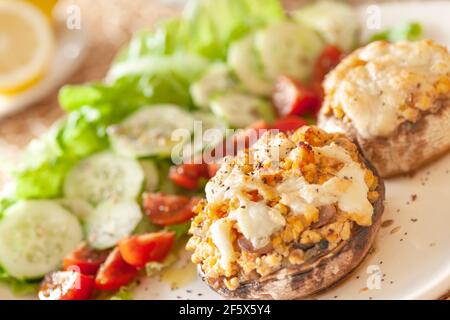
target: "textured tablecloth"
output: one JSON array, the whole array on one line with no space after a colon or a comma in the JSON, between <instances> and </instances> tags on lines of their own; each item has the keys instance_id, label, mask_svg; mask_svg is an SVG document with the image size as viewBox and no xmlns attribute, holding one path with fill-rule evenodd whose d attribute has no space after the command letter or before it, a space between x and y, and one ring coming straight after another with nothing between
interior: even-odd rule
<instances>
[{"instance_id":1,"label":"textured tablecloth","mask_svg":"<svg viewBox=\"0 0 450 320\"><path fill-rule=\"evenodd\" d=\"M81 10L81 25L89 36L89 45L87 55L79 70L66 82L70 84L81 83L100 79L104 77L114 56L119 48L128 41L134 32L144 27L149 27L157 21L179 14L180 8L174 5L175 1L164 0L62 0L60 5L74 4L79 6ZM2 175L1 164L6 160L15 160L19 155L22 148L33 138L45 132L52 123L61 116L62 112L58 105L57 98L57 90L48 94L46 98L27 109L10 117L0 120L0 186L6 178ZM283 0L286 8L291 9L304 4L308 0ZM351 0L349 2L354 4L375 1Z\"/></svg>"}]
</instances>

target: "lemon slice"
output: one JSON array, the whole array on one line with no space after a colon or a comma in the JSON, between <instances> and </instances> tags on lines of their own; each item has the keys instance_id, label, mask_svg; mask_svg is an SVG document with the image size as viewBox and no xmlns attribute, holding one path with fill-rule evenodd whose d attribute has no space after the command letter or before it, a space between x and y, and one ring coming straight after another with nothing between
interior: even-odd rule
<instances>
[{"instance_id":1,"label":"lemon slice","mask_svg":"<svg viewBox=\"0 0 450 320\"><path fill-rule=\"evenodd\" d=\"M30 3L37 7L46 15L48 19L51 19L52 17L53 10L56 5L58 1L59 0L26 0Z\"/></svg>"},{"instance_id":2,"label":"lemon slice","mask_svg":"<svg viewBox=\"0 0 450 320\"><path fill-rule=\"evenodd\" d=\"M53 55L54 49L54 36L48 20L44 14L34 6L28 3L19 0L9 1L0 0L0 93L7 94L11 94L22 91L38 81L47 69Z\"/></svg>"}]
</instances>

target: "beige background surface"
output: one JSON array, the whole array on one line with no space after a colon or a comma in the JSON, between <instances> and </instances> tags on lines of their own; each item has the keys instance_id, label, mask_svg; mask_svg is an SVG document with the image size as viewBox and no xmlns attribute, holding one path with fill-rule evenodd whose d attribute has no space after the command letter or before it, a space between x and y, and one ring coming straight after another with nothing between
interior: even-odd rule
<instances>
[{"instance_id":1,"label":"beige background surface","mask_svg":"<svg viewBox=\"0 0 450 320\"><path fill-rule=\"evenodd\" d=\"M154 0L63 0L62 3L72 3L78 5L81 9L81 24L89 36L89 44L87 56L79 70L66 82L71 84L87 82L103 78L113 58L120 47L127 42L134 32L144 27L148 27L159 20L177 15L180 9L172 5L164 4L160 1ZM0 163L5 159L15 159L19 154L21 149L34 137L38 136L47 130L48 126L62 115L57 100L57 90L49 94L46 98L27 109L4 119L0 120ZM291 9L308 2L308 0L283 0L286 8ZM348 0L352 4L363 3L388 2L387 1ZM2 177L0 168L0 186L2 183Z\"/></svg>"}]
</instances>

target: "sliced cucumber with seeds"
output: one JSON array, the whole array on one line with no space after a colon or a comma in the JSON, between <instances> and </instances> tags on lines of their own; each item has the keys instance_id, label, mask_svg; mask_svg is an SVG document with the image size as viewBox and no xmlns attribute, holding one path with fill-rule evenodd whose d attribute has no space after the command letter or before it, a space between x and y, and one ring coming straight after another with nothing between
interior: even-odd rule
<instances>
[{"instance_id":1,"label":"sliced cucumber with seeds","mask_svg":"<svg viewBox=\"0 0 450 320\"><path fill-rule=\"evenodd\" d=\"M142 219L142 215L140 207L135 201L129 200L118 202L110 201L102 202L86 220L86 231L89 244L96 249L106 249L112 247L118 243L121 239L130 235Z\"/></svg>"},{"instance_id":2,"label":"sliced cucumber with seeds","mask_svg":"<svg viewBox=\"0 0 450 320\"><path fill-rule=\"evenodd\" d=\"M83 221L93 212L94 208L90 203L85 200L79 199L68 198L64 198L64 199L57 200L60 205L71 213L75 215L76 217L82 221Z\"/></svg>"},{"instance_id":3,"label":"sliced cucumber with seeds","mask_svg":"<svg viewBox=\"0 0 450 320\"><path fill-rule=\"evenodd\" d=\"M233 74L229 66L225 64L213 64L206 72L200 80L191 85L190 90L194 103L198 106L205 109L209 108L210 103L214 96L237 88L238 82L236 78Z\"/></svg>"},{"instance_id":4,"label":"sliced cucumber with seeds","mask_svg":"<svg viewBox=\"0 0 450 320\"><path fill-rule=\"evenodd\" d=\"M222 142L225 137L226 133L226 129L228 128L228 124L226 121L212 113L200 112L194 112L193 115L197 121L201 121L202 125L202 129L204 138L203 149L208 148L214 146L220 142Z\"/></svg>"},{"instance_id":5,"label":"sliced cucumber with seeds","mask_svg":"<svg viewBox=\"0 0 450 320\"><path fill-rule=\"evenodd\" d=\"M82 229L76 217L62 207L55 201L25 201L18 203L7 209L3 217L0 221L0 265L12 276L19 279L32 279L39 278L59 267L63 258L77 246L82 240Z\"/></svg>"},{"instance_id":6,"label":"sliced cucumber with seeds","mask_svg":"<svg viewBox=\"0 0 450 320\"><path fill-rule=\"evenodd\" d=\"M217 116L222 118L232 126L238 128L243 128L248 126L257 121L262 119L270 123L275 119L275 112L273 106L265 100L251 95L240 93L229 93L231 94L226 94L217 98L212 102L211 107L213 111Z\"/></svg>"},{"instance_id":7,"label":"sliced cucumber with seeds","mask_svg":"<svg viewBox=\"0 0 450 320\"><path fill-rule=\"evenodd\" d=\"M150 160L141 160L139 162L143 170L145 179L144 186L144 191L149 192L153 192L158 188L159 182L159 173L157 168L154 162Z\"/></svg>"},{"instance_id":8,"label":"sliced cucumber with seeds","mask_svg":"<svg viewBox=\"0 0 450 320\"><path fill-rule=\"evenodd\" d=\"M298 23L292 22L282 22L270 26L263 30L257 32L255 42L257 49L261 56L263 63L265 72L267 77L274 80L281 75L288 75L302 80L308 78L311 74L313 65L315 60L323 48L324 44L320 37L313 31L307 27Z\"/></svg>"},{"instance_id":9,"label":"sliced cucumber with seeds","mask_svg":"<svg viewBox=\"0 0 450 320\"><path fill-rule=\"evenodd\" d=\"M229 126L223 120L217 117L213 114L204 112L194 112L193 115L196 120L201 126L201 133L200 133L197 122L195 123L194 136L191 143L185 145L183 149L183 157L186 161L193 160L193 156L201 152L206 149L212 148L225 139L226 135L226 130Z\"/></svg>"},{"instance_id":10,"label":"sliced cucumber with seeds","mask_svg":"<svg viewBox=\"0 0 450 320\"><path fill-rule=\"evenodd\" d=\"M144 180L144 173L138 161L122 157L109 152L103 152L94 155L81 161L70 171L65 180L64 185L64 193L66 198L80 199L85 200L95 205L107 200L112 200L117 201L131 199L136 199L141 191Z\"/></svg>"},{"instance_id":11,"label":"sliced cucumber with seeds","mask_svg":"<svg viewBox=\"0 0 450 320\"><path fill-rule=\"evenodd\" d=\"M293 13L294 19L307 25L318 32L325 40L328 43L337 45L345 51L350 51L355 48L358 42L358 38L361 26L357 12L354 8L342 2L332 1L321 1L305 7Z\"/></svg>"},{"instance_id":12,"label":"sliced cucumber with seeds","mask_svg":"<svg viewBox=\"0 0 450 320\"><path fill-rule=\"evenodd\" d=\"M255 47L254 39L254 35L250 35L236 42L230 47L228 55L228 63L248 91L254 94L268 96L272 93L273 87L273 80L266 78L263 64L262 63L261 58Z\"/></svg>"},{"instance_id":13,"label":"sliced cucumber with seeds","mask_svg":"<svg viewBox=\"0 0 450 320\"><path fill-rule=\"evenodd\" d=\"M173 148L184 144L192 132L193 128L193 117L187 112L174 105L158 105L154 106L145 107L133 114L120 124L109 127L108 132L113 149L119 154L130 157L140 157L157 156L166 157L170 156ZM176 132L178 128L182 130ZM172 133L176 133L175 137Z\"/></svg>"}]
</instances>

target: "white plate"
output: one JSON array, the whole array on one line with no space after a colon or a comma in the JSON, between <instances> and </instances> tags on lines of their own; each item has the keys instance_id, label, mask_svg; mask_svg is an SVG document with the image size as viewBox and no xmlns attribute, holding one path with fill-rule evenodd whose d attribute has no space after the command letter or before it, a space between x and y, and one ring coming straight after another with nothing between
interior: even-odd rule
<instances>
[{"instance_id":1,"label":"white plate","mask_svg":"<svg viewBox=\"0 0 450 320\"><path fill-rule=\"evenodd\" d=\"M315 297L321 299L436 299L443 295L450 287L450 211L445 201L450 198L450 153L440 160L425 168L412 177L397 178L386 182L387 191L386 208L383 221L392 220L392 224L381 229L373 251L365 260L361 266L335 287ZM177 266L165 273L161 279L145 279L135 291L135 299L222 299L195 276L195 267L185 261L179 261ZM425 3L396 4L380 5L382 28L404 21L416 20L423 23L427 35L445 44L450 45L450 34L446 34L445 30L450 30L450 21L441 18L450 16L450 2L429 2ZM0 288L0 298L14 298L8 290ZM361 7L360 14L364 26L367 14L366 7ZM172 282L178 283L179 288L171 289Z\"/></svg>"},{"instance_id":2,"label":"white plate","mask_svg":"<svg viewBox=\"0 0 450 320\"><path fill-rule=\"evenodd\" d=\"M68 29L62 20L56 27L57 31L56 48L52 62L45 76L35 85L24 91L14 96L0 95L0 118L13 114L35 103L46 96L60 85L74 73L82 61L86 50L86 40L84 32L80 29Z\"/></svg>"}]
</instances>

